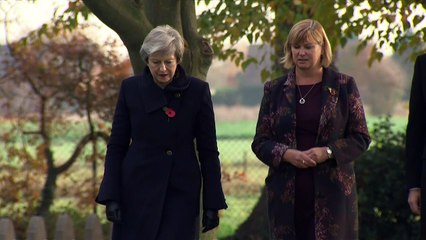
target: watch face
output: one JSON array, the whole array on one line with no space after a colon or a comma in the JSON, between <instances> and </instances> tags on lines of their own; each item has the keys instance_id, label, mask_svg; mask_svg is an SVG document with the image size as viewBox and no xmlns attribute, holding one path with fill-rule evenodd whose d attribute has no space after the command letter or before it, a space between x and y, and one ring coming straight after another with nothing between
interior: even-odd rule
<instances>
[{"instance_id":1,"label":"watch face","mask_svg":"<svg viewBox=\"0 0 426 240\"><path fill-rule=\"evenodd\" d=\"M332 156L332 150L328 147L327 146L326 151L327 153L329 158L333 157Z\"/></svg>"}]
</instances>

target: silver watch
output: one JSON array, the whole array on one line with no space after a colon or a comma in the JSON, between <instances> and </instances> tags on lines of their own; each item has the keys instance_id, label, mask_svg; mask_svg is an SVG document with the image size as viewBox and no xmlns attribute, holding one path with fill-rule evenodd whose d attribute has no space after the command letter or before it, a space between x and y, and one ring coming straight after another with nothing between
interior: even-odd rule
<instances>
[{"instance_id":1,"label":"silver watch","mask_svg":"<svg viewBox=\"0 0 426 240\"><path fill-rule=\"evenodd\" d=\"M327 151L328 157L329 159L333 157L333 153L331 149L327 146L326 149L326 153Z\"/></svg>"}]
</instances>

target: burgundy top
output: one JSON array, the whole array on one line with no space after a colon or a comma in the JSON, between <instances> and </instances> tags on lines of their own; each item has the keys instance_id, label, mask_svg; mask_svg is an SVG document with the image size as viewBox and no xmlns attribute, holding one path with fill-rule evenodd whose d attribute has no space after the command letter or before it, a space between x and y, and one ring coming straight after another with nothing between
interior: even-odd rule
<instances>
[{"instance_id":1,"label":"burgundy top","mask_svg":"<svg viewBox=\"0 0 426 240\"><path fill-rule=\"evenodd\" d=\"M322 82L315 85L301 85L299 86L301 94L299 92L296 85L296 128L297 150L306 150L315 146L318 130L321 111L321 96ZM295 217L296 239L315 239L314 220L314 183L313 176L314 172L313 168L299 169L299 167L296 171L295 196ZM306 103L300 105L299 101L302 95L304 98Z\"/></svg>"},{"instance_id":2,"label":"burgundy top","mask_svg":"<svg viewBox=\"0 0 426 240\"><path fill-rule=\"evenodd\" d=\"M305 100L305 104L300 104L299 101L301 97L297 89L296 98L297 101L296 106L296 130L297 148L300 150L306 150L314 146L317 136L318 130L321 111L321 94L322 82L316 84L313 88L311 87L314 85L303 85L299 86L301 92ZM312 88L307 96L304 95Z\"/></svg>"}]
</instances>

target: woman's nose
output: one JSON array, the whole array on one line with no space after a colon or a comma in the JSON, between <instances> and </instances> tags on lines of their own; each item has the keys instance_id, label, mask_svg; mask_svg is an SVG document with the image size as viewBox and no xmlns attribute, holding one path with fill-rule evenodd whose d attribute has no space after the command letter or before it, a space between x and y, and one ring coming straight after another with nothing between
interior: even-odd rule
<instances>
[{"instance_id":1,"label":"woman's nose","mask_svg":"<svg viewBox=\"0 0 426 240\"><path fill-rule=\"evenodd\" d=\"M160 70L164 71L165 69L166 71L166 64L163 62L161 62L160 65Z\"/></svg>"}]
</instances>

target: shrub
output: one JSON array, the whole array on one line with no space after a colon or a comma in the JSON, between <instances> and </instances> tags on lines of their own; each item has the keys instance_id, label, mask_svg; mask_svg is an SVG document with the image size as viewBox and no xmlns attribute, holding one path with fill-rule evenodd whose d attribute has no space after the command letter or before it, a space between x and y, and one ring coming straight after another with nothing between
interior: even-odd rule
<instances>
[{"instance_id":1,"label":"shrub","mask_svg":"<svg viewBox=\"0 0 426 240\"><path fill-rule=\"evenodd\" d=\"M399 240L410 239L420 239L420 233L419 218L412 215L407 202L407 191L405 181L405 134L400 131L395 131L389 117L381 119L373 125L373 128L370 132L372 139L372 143L368 151L356 161L355 167L357 176L357 183L359 199L359 211L360 239L388 239L386 240L395 239Z\"/></svg>"},{"instance_id":2,"label":"shrub","mask_svg":"<svg viewBox=\"0 0 426 240\"><path fill-rule=\"evenodd\" d=\"M263 86L242 86L235 89L229 88L223 89L219 89L212 97L212 99L215 104L222 105L232 106L232 105L255 106L260 104L262 99L263 93Z\"/></svg>"}]
</instances>

